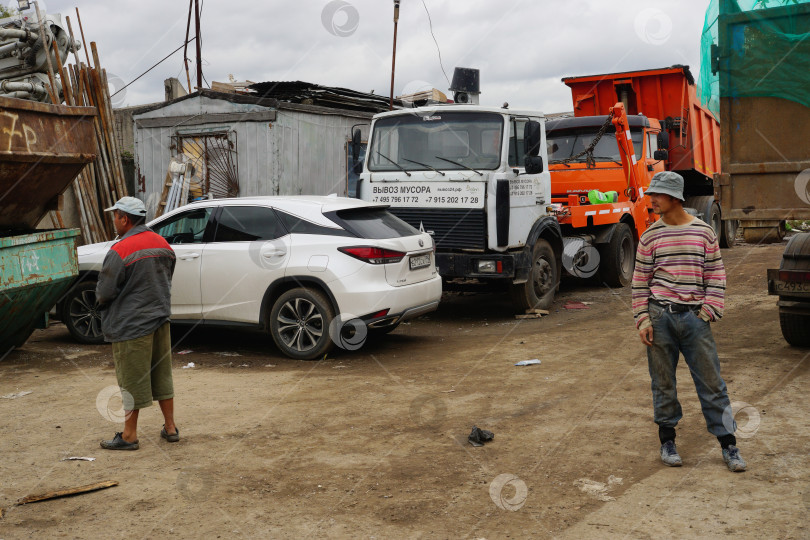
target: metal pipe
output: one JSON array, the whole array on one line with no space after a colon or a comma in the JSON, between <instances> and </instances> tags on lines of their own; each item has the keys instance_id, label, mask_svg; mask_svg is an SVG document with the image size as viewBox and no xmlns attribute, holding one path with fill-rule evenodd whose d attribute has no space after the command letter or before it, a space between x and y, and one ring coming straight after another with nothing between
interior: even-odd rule
<instances>
[{"instance_id":1,"label":"metal pipe","mask_svg":"<svg viewBox=\"0 0 810 540\"><path fill-rule=\"evenodd\" d=\"M91 65L89 57L89 53L88 48L86 45L87 42L83 31L82 20L81 22L80 14L78 8L75 8L78 24L79 22L79 27L81 38L81 40L85 45L84 49L88 67Z\"/></svg>"},{"instance_id":2,"label":"metal pipe","mask_svg":"<svg viewBox=\"0 0 810 540\"><path fill-rule=\"evenodd\" d=\"M16 92L20 92L42 94L47 94L47 91L43 85L39 85L27 82L14 82L5 80L0 82L0 89L7 93Z\"/></svg>"},{"instance_id":3,"label":"metal pipe","mask_svg":"<svg viewBox=\"0 0 810 540\"><path fill-rule=\"evenodd\" d=\"M30 99L33 97L30 93L22 91L15 91L17 92L1 93L0 94L1 96L8 97L26 99Z\"/></svg>"},{"instance_id":4,"label":"metal pipe","mask_svg":"<svg viewBox=\"0 0 810 540\"><path fill-rule=\"evenodd\" d=\"M57 47L56 39L52 43L60 78L61 83L66 104L70 105L74 105L70 86L66 77L58 46Z\"/></svg>"},{"instance_id":5,"label":"metal pipe","mask_svg":"<svg viewBox=\"0 0 810 540\"><path fill-rule=\"evenodd\" d=\"M50 82L50 96L53 104L58 105L61 101L58 95L51 56L50 46L47 41L44 27L45 27L41 14L41 12L37 1L33 1L36 10L37 18L39 28L40 36L42 40L43 47L46 57L48 69L48 74Z\"/></svg>"},{"instance_id":6,"label":"metal pipe","mask_svg":"<svg viewBox=\"0 0 810 540\"><path fill-rule=\"evenodd\" d=\"M27 45L22 42L19 41L15 42L0 46L0 57L4 57L6 56L13 55L14 51L18 49L24 49Z\"/></svg>"},{"instance_id":7,"label":"metal pipe","mask_svg":"<svg viewBox=\"0 0 810 540\"><path fill-rule=\"evenodd\" d=\"M81 48L82 42L74 38L70 19L67 15L65 18L70 38L70 42L73 46L71 52L73 53L75 61L75 68L77 73L81 66L81 62L77 51ZM82 82L80 78L76 76L77 87L74 93L75 101L75 105L81 105L84 103Z\"/></svg>"},{"instance_id":8,"label":"metal pipe","mask_svg":"<svg viewBox=\"0 0 810 540\"><path fill-rule=\"evenodd\" d=\"M31 32L27 30L23 29L8 29L4 28L0 30L0 39L5 40L14 38L22 40L27 41L31 40L32 36Z\"/></svg>"},{"instance_id":9,"label":"metal pipe","mask_svg":"<svg viewBox=\"0 0 810 540\"><path fill-rule=\"evenodd\" d=\"M201 54L200 24L200 19L199 0L194 0L195 10L196 51L197 71L197 90L202 90L202 77Z\"/></svg>"},{"instance_id":10,"label":"metal pipe","mask_svg":"<svg viewBox=\"0 0 810 540\"><path fill-rule=\"evenodd\" d=\"M191 87L189 70L188 63L188 57L187 53L189 38L190 27L193 4L193 0L190 0L189 5L189 12L187 22L187 27L185 40L184 47L184 64L187 77L187 88L189 93L191 93Z\"/></svg>"},{"instance_id":11,"label":"metal pipe","mask_svg":"<svg viewBox=\"0 0 810 540\"><path fill-rule=\"evenodd\" d=\"M393 110L394 85L395 73L396 45L399 14L400 0L394 0L394 23L393 46L391 80L389 110Z\"/></svg>"}]
</instances>

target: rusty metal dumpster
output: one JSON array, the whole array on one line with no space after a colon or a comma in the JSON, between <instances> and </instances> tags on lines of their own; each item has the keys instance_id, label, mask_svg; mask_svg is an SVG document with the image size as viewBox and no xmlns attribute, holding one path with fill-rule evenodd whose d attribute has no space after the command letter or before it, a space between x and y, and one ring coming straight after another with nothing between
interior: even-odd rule
<instances>
[{"instance_id":1,"label":"rusty metal dumpster","mask_svg":"<svg viewBox=\"0 0 810 540\"><path fill-rule=\"evenodd\" d=\"M0 237L0 312L3 323L0 327L0 352L4 355L10 348L22 346L35 328L46 325L48 310L67 289L79 271L76 254L76 244L79 233L78 228L64 230L38 231L29 234Z\"/></svg>"},{"instance_id":2,"label":"rusty metal dumpster","mask_svg":"<svg viewBox=\"0 0 810 540\"><path fill-rule=\"evenodd\" d=\"M35 230L36 225L48 211L58 207L59 197L86 164L95 159L96 147L93 124L96 108L72 107L39 103L0 96L0 359L10 350L23 344L37 325L45 323L48 311L71 284L78 272L76 249L78 230Z\"/></svg>"}]
</instances>

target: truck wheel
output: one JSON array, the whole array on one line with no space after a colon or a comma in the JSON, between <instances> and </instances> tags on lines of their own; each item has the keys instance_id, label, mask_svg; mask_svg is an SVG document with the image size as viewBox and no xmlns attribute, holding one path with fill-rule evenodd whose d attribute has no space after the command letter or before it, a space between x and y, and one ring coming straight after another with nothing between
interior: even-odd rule
<instances>
[{"instance_id":1,"label":"truck wheel","mask_svg":"<svg viewBox=\"0 0 810 540\"><path fill-rule=\"evenodd\" d=\"M512 285L511 292L513 303L516 309L522 313L530 309L547 309L551 306L559 280L558 266L554 252L551 246L546 240L538 239L532 250L532 266L529 273L529 278L525 283Z\"/></svg>"},{"instance_id":2,"label":"truck wheel","mask_svg":"<svg viewBox=\"0 0 810 540\"><path fill-rule=\"evenodd\" d=\"M733 248L736 244L736 239L739 226L739 220L722 220L722 234L720 238L720 248Z\"/></svg>"},{"instance_id":3,"label":"truck wheel","mask_svg":"<svg viewBox=\"0 0 810 540\"><path fill-rule=\"evenodd\" d=\"M96 287L96 280L82 281L74 285L64 297L60 317L75 340L83 344L100 344L104 342L101 326L101 316L97 306L95 291Z\"/></svg>"},{"instance_id":4,"label":"truck wheel","mask_svg":"<svg viewBox=\"0 0 810 540\"><path fill-rule=\"evenodd\" d=\"M781 307L779 311L780 326L784 338L791 346L800 347L810 347L810 315L804 315L786 312Z\"/></svg>"},{"instance_id":5,"label":"truck wheel","mask_svg":"<svg viewBox=\"0 0 810 540\"><path fill-rule=\"evenodd\" d=\"M599 244L600 264L599 268L601 280L610 287L625 287L631 283L634 269L635 247L632 233L630 227L624 223L618 223L608 244Z\"/></svg>"},{"instance_id":6,"label":"truck wheel","mask_svg":"<svg viewBox=\"0 0 810 540\"><path fill-rule=\"evenodd\" d=\"M274 341L282 353L291 358L302 360L309 360L321 358L332 349L334 343L330 335L330 325L334 317L334 311L328 299L319 291L301 286L284 293L275 301L270 314L270 330Z\"/></svg>"}]
</instances>

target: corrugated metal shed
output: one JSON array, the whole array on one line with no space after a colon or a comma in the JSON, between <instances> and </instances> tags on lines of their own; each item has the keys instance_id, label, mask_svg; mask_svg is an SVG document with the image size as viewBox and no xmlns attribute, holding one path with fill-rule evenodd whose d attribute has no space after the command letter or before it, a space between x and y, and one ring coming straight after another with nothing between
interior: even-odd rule
<instances>
[{"instance_id":1,"label":"corrugated metal shed","mask_svg":"<svg viewBox=\"0 0 810 540\"><path fill-rule=\"evenodd\" d=\"M134 120L137 195L145 201L149 216L153 216L159 202L170 160L179 152L178 140L201 139L218 135L226 138L231 147L239 183L239 196L347 193L347 142L350 138L352 127L359 124L365 139L372 113L282 102L272 99L203 90L174 100L148 108L133 116Z\"/></svg>"}]
</instances>

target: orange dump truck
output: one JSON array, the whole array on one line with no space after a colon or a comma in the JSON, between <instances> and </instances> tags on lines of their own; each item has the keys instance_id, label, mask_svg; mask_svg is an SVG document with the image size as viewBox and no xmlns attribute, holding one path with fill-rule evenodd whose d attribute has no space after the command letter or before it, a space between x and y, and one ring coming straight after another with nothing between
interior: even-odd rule
<instances>
[{"instance_id":1,"label":"orange dump truck","mask_svg":"<svg viewBox=\"0 0 810 540\"><path fill-rule=\"evenodd\" d=\"M692 75L687 66L673 66L668 68L611 74L564 78L563 82L572 89L574 117L547 121L546 130L551 178L552 202L557 204L559 220L567 241L563 264L571 274L584 277L599 273L601 280L611 286L627 286L632 276L635 242L656 218L644 193L654 173L666 170L676 171L685 178L686 208L713 226L723 246L733 245L736 234L736 221L723 221L718 203L714 199L713 175L720 170L719 124L710 112L699 104ZM593 204L587 194L592 190L616 193L616 202Z\"/></svg>"}]
</instances>

